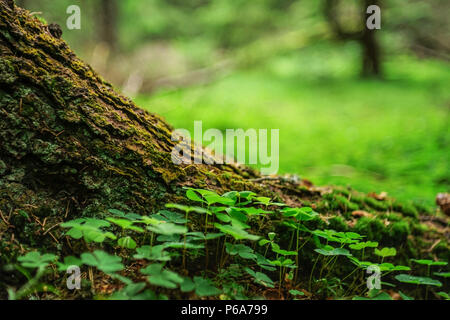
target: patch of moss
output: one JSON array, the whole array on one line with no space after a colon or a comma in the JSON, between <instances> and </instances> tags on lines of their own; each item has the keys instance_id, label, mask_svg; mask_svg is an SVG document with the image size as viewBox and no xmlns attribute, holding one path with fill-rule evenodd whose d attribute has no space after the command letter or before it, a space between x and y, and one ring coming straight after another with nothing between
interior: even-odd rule
<instances>
[{"instance_id":1,"label":"patch of moss","mask_svg":"<svg viewBox=\"0 0 450 320\"><path fill-rule=\"evenodd\" d=\"M397 239L398 241L402 241L402 242L406 240L409 234L411 234L411 229L409 223L406 221L399 221L391 224L390 235L393 239Z\"/></svg>"},{"instance_id":2,"label":"patch of moss","mask_svg":"<svg viewBox=\"0 0 450 320\"><path fill-rule=\"evenodd\" d=\"M414 204L417 210L422 213L430 215L434 214L433 213L433 208L425 204L421 203L416 203Z\"/></svg>"},{"instance_id":3,"label":"patch of moss","mask_svg":"<svg viewBox=\"0 0 450 320\"><path fill-rule=\"evenodd\" d=\"M334 200L335 208L337 207L341 209L346 213L349 211L354 211L359 209L359 207L357 204L350 201L345 197L344 196L336 195L335 194Z\"/></svg>"},{"instance_id":4,"label":"patch of moss","mask_svg":"<svg viewBox=\"0 0 450 320\"><path fill-rule=\"evenodd\" d=\"M387 231L385 226L383 222L378 219L375 219L367 217L361 217L357 222L354 227L354 231L358 233L363 234L367 236L367 240L373 241L377 241L379 242L386 238L386 235L389 236L389 232Z\"/></svg>"},{"instance_id":5,"label":"patch of moss","mask_svg":"<svg viewBox=\"0 0 450 320\"><path fill-rule=\"evenodd\" d=\"M417 219L419 217L419 213L412 203L404 202L403 204L397 201L393 203L392 206L394 210L402 212L404 215L412 217Z\"/></svg>"},{"instance_id":6,"label":"patch of moss","mask_svg":"<svg viewBox=\"0 0 450 320\"><path fill-rule=\"evenodd\" d=\"M328 226L329 229L333 229L333 230L345 232L349 230L349 227L344 218L340 216L336 216L329 219L328 220L329 225Z\"/></svg>"},{"instance_id":7,"label":"patch of moss","mask_svg":"<svg viewBox=\"0 0 450 320\"><path fill-rule=\"evenodd\" d=\"M365 197L364 200L365 203L370 207L379 211L383 211L388 210L389 205L385 202L377 200L371 197Z\"/></svg>"}]
</instances>

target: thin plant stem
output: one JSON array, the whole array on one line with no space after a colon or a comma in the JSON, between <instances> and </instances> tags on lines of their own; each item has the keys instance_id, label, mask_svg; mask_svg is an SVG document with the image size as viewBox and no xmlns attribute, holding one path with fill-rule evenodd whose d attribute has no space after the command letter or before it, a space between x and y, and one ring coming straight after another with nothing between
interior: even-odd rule
<instances>
[{"instance_id":1,"label":"thin plant stem","mask_svg":"<svg viewBox=\"0 0 450 320\"><path fill-rule=\"evenodd\" d=\"M183 260L182 258L183 269L186 269L186 236L187 236L185 231L184 236L183 253ZM185 228L187 229L188 218L189 210L186 210L185 217L186 222L185 223Z\"/></svg>"},{"instance_id":2,"label":"thin plant stem","mask_svg":"<svg viewBox=\"0 0 450 320\"><path fill-rule=\"evenodd\" d=\"M297 251L296 260L296 265L297 267L295 271L294 280L294 284L297 281L299 265L299 226L297 226L296 235L296 253Z\"/></svg>"},{"instance_id":3,"label":"thin plant stem","mask_svg":"<svg viewBox=\"0 0 450 320\"><path fill-rule=\"evenodd\" d=\"M311 271L309 282L309 291L311 291L312 279L314 271L318 261L321 258L319 257L318 256L315 262Z\"/></svg>"}]
</instances>

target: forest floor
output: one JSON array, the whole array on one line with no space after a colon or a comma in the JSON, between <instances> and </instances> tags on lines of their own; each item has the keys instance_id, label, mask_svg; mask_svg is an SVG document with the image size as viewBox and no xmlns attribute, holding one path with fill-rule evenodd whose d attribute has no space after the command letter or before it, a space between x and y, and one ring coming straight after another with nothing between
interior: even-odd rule
<instances>
[{"instance_id":1,"label":"forest floor","mask_svg":"<svg viewBox=\"0 0 450 320\"><path fill-rule=\"evenodd\" d=\"M303 50L299 53L276 57L255 69L237 71L208 85L188 87L183 89L161 90L149 96L143 95L135 99L138 105L163 116L176 128L193 129L194 120L202 120L204 130L211 128L267 128L280 129L280 173L296 173L311 180L318 185L328 185L332 184L350 186L364 192L384 192L403 201L413 199L433 206L436 194L447 190L450 182L448 149L450 140L449 122L450 96L448 89L450 82L450 71L443 62L424 60L403 56L387 61L385 65L385 81L359 79L353 56L355 49L350 45L337 50L324 50L320 44Z\"/></svg>"},{"instance_id":2,"label":"forest floor","mask_svg":"<svg viewBox=\"0 0 450 320\"><path fill-rule=\"evenodd\" d=\"M138 98L138 104L163 115L176 127L192 128L193 120L202 120L206 128L275 128L281 131L280 156L282 171L301 174L319 184L351 184L364 192L342 187L317 187L308 181L278 177L262 178L247 168L232 165L214 166L175 166L169 152L173 147L169 126L157 116L144 113L126 99L117 95L74 55L50 28L8 2L0 1L2 20L0 27L0 62L2 90L2 137L20 137L2 145L2 174L0 183L0 299L308 299L446 299L450 299L448 280L449 243L448 218L443 212L417 202L422 199L431 204L436 192L448 187L448 118L446 85L450 78L444 65L401 58L386 64L386 81L361 81L338 55L317 55L317 51L304 50L301 56L285 56L269 60L256 70L240 71L206 86L158 93L151 98ZM400 201L381 192L409 200ZM367 271L375 272L366 280Z\"/></svg>"}]
</instances>

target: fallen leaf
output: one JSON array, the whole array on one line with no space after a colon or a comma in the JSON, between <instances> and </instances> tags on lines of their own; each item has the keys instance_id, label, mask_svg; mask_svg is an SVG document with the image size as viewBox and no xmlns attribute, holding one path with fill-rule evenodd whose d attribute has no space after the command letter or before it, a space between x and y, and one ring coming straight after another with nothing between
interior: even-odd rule
<instances>
[{"instance_id":1,"label":"fallen leaf","mask_svg":"<svg viewBox=\"0 0 450 320\"><path fill-rule=\"evenodd\" d=\"M448 193L439 193L436 197L436 204L439 205L440 208L443 213L449 216L450 216L450 194Z\"/></svg>"},{"instance_id":2,"label":"fallen leaf","mask_svg":"<svg viewBox=\"0 0 450 320\"><path fill-rule=\"evenodd\" d=\"M383 192L385 191L382 192L379 194L374 193L376 192L371 192L367 195L370 197L374 198L374 199L382 201L386 199L387 197L387 192Z\"/></svg>"},{"instance_id":3,"label":"fallen leaf","mask_svg":"<svg viewBox=\"0 0 450 320\"><path fill-rule=\"evenodd\" d=\"M352 216L357 217L373 217L373 215L368 212L361 210L357 210L352 212Z\"/></svg>"}]
</instances>

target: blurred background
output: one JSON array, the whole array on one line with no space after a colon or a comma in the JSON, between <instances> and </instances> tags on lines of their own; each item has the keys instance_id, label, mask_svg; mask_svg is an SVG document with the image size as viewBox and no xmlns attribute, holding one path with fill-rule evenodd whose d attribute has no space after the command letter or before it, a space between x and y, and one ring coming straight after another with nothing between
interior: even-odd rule
<instances>
[{"instance_id":1,"label":"blurred background","mask_svg":"<svg viewBox=\"0 0 450 320\"><path fill-rule=\"evenodd\" d=\"M433 204L436 193L450 190L450 67L450 22L448 18L450 4L448 0L419 1L415 0L129 0L16 0L17 4L28 9L47 23L57 23L63 28L63 37L80 57L87 62L119 90L132 97L139 106L165 117L174 127L193 130L193 120L202 120L204 128L266 128L280 129L280 173L293 173L319 184L333 184L353 187L363 191L387 192L396 198ZM365 27L365 9L370 3L381 6L381 30L369 33ZM81 8L81 30L70 30L66 27L67 7L74 4Z\"/></svg>"}]
</instances>

